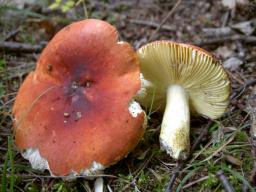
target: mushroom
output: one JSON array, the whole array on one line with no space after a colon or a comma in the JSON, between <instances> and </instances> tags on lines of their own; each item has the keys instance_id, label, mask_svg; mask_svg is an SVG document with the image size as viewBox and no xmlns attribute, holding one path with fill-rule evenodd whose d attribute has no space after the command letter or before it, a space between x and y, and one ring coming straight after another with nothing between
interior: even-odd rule
<instances>
[{"instance_id":1,"label":"mushroom","mask_svg":"<svg viewBox=\"0 0 256 192\"><path fill-rule=\"evenodd\" d=\"M28 75L18 92L13 108L15 134L15 142L25 158L29 160L33 168L42 170L47 169L55 176L76 175L88 175L96 173L124 158L138 143L144 132L144 113L139 104L133 101L133 97L140 88L140 80L139 61L136 53L129 44L118 40L117 31L113 26L101 20L89 19L73 23L56 34L43 51L37 63L36 69Z\"/></svg>"},{"instance_id":2,"label":"mushroom","mask_svg":"<svg viewBox=\"0 0 256 192\"><path fill-rule=\"evenodd\" d=\"M140 48L137 52L139 56L141 64L141 73L142 87L137 96L137 100L143 105L154 110L158 109L164 111L161 127L160 138L160 146L175 159L187 159L190 148L190 113L194 114L196 113L211 119L215 119L220 117L225 111L229 102L230 82L222 66L211 54L196 46L168 41L157 41L147 44Z\"/></svg>"}]
</instances>

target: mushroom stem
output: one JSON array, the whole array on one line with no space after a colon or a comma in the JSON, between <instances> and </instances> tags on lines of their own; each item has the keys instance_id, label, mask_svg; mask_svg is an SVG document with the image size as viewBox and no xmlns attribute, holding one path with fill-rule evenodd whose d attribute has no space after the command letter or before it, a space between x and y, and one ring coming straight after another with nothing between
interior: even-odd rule
<instances>
[{"instance_id":1,"label":"mushroom stem","mask_svg":"<svg viewBox=\"0 0 256 192\"><path fill-rule=\"evenodd\" d=\"M179 85L170 85L167 89L167 101L161 127L160 140L161 147L169 153L173 158L178 159L186 159L189 153L190 147L190 140L189 136L190 128L190 117L189 108L188 95L183 87Z\"/></svg>"},{"instance_id":2,"label":"mushroom stem","mask_svg":"<svg viewBox=\"0 0 256 192\"><path fill-rule=\"evenodd\" d=\"M94 192L103 192L104 190L104 181L102 177L97 177L99 178L96 178L94 185Z\"/></svg>"}]
</instances>

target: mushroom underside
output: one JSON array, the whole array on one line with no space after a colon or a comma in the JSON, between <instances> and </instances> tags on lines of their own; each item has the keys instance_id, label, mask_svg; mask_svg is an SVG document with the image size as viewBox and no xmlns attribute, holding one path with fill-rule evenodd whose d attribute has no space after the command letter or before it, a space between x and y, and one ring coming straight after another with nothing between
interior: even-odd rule
<instances>
[{"instance_id":1,"label":"mushroom underside","mask_svg":"<svg viewBox=\"0 0 256 192\"><path fill-rule=\"evenodd\" d=\"M137 51L141 64L141 83L142 87L135 98L147 109L150 109L150 112L160 110L164 112L161 128L160 139L161 146L175 159L185 159L188 155L190 146L189 141L189 119L190 113L196 113L208 118L213 119L219 118L225 111L229 103L230 83L228 77L220 63L204 50L195 46L166 41L155 41L144 46Z\"/></svg>"}]
</instances>

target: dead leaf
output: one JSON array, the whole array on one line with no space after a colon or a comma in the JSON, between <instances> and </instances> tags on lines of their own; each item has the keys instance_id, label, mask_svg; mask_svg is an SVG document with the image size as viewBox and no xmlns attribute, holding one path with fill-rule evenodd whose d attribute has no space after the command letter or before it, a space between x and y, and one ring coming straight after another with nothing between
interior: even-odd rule
<instances>
[{"instance_id":1,"label":"dead leaf","mask_svg":"<svg viewBox=\"0 0 256 192\"><path fill-rule=\"evenodd\" d=\"M232 57L230 58L225 61L224 62L223 64L224 68L231 70L229 71L234 71L238 69L240 66L241 65L243 64L243 61L240 59L236 57Z\"/></svg>"},{"instance_id":2,"label":"dead leaf","mask_svg":"<svg viewBox=\"0 0 256 192\"><path fill-rule=\"evenodd\" d=\"M255 31L256 25L256 19L253 19L253 20L242 22L232 25L230 26L234 29L238 30L246 35L250 35Z\"/></svg>"},{"instance_id":3,"label":"dead leaf","mask_svg":"<svg viewBox=\"0 0 256 192\"><path fill-rule=\"evenodd\" d=\"M229 155L223 155L224 159L230 163L237 166L241 166L242 164L242 162L238 159L233 156Z\"/></svg>"},{"instance_id":4,"label":"dead leaf","mask_svg":"<svg viewBox=\"0 0 256 192\"><path fill-rule=\"evenodd\" d=\"M225 60L228 58L229 58L234 55L234 51L226 46L222 46L218 47L215 51L216 56L219 57L220 57Z\"/></svg>"}]
</instances>

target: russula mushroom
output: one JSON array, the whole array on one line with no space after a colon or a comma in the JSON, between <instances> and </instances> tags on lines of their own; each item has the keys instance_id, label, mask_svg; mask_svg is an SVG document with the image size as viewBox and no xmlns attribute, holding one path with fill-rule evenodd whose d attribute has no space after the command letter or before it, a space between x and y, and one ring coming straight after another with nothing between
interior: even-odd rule
<instances>
[{"instance_id":1,"label":"russula mushroom","mask_svg":"<svg viewBox=\"0 0 256 192\"><path fill-rule=\"evenodd\" d=\"M138 143L144 132L144 114L139 104L133 101L133 97L140 88L140 80L139 61L136 53L129 44L118 40L117 31L113 26L103 21L93 19L89 19L73 23L56 34L43 51L37 63L36 69L28 75L18 92L13 108L15 135L15 143L23 152L23 156L31 162L33 169L48 169L54 176L62 176L72 174L88 175L108 167L127 155Z\"/></svg>"},{"instance_id":2,"label":"russula mushroom","mask_svg":"<svg viewBox=\"0 0 256 192\"><path fill-rule=\"evenodd\" d=\"M160 146L175 159L186 159L189 153L190 147L190 114L195 112L211 119L215 119L221 116L225 111L229 102L230 84L228 77L220 63L210 54L200 48L195 46L167 41L155 41L144 46L137 51L141 64L141 72L142 88L137 95L137 99L143 106L150 107L154 110L160 109L164 111L161 127L160 138Z\"/></svg>"}]
</instances>

